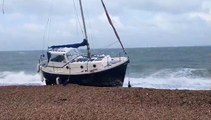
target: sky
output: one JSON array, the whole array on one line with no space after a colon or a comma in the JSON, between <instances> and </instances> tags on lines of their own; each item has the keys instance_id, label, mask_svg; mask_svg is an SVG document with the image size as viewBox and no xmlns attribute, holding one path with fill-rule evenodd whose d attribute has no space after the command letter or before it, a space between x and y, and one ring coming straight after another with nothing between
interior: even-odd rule
<instances>
[{"instance_id":1,"label":"sky","mask_svg":"<svg viewBox=\"0 0 211 120\"><path fill-rule=\"evenodd\" d=\"M211 0L104 0L111 17L124 45L126 48L143 47L166 47L189 46L204 46L211 45ZM4 6L3 4L3 0L0 0L0 51L21 50L40 50L47 49L48 46L81 42L84 38L79 8L78 4L78 0L4 0ZM83 4L87 27L89 41L91 48L115 48L120 46L107 20L100 0L82 0ZM5 13L3 15L3 9Z\"/></svg>"}]
</instances>

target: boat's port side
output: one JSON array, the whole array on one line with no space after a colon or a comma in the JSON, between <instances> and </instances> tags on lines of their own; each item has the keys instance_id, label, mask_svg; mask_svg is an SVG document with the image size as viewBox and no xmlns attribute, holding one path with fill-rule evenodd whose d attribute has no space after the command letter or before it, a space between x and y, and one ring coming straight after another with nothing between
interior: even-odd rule
<instances>
[{"instance_id":1,"label":"boat's port side","mask_svg":"<svg viewBox=\"0 0 211 120\"><path fill-rule=\"evenodd\" d=\"M47 60L43 61L40 62L39 67L43 77L43 79L46 83L46 85L64 84L69 83L73 83L82 85L103 86L122 86L124 80L126 69L128 62L129 61L127 57L110 57L110 55L94 55L90 58L86 57L88 56L83 56L77 49L73 48L66 48L64 49L53 49L48 52Z\"/></svg>"},{"instance_id":2,"label":"boat's port side","mask_svg":"<svg viewBox=\"0 0 211 120\"><path fill-rule=\"evenodd\" d=\"M64 84L70 83L71 84L87 85L92 86L107 87L122 86L124 80L126 69L128 63L126 60L126 62L117 66L113 67L109 67L108 69L104 69L103 71L93 72L87 72L87 74L64 74L50 73L43 71L42 72L46 82L46 85Z\"/></svg>"},{"instance_id":3,"label":"boat's port side","mask_svg":"<svg viewBox=\"0 0 211 120\"><path fill-rule=\"evenodd\" d=\"M127 58L123 57L122 56L121 61L119 57L115 58L111 58L110 56L107 56L100 60L94 61L96 60L90 61L84 61L68 63L68 64L57 62L59 63L53 62L49 62L47 66L42 66L41 69L46 72L50 73L59 74L63 74L67 75L72 74L72 75L76 74L80 74L96 72L102 71L119 65L127 61Z\"/></svg>"}]
</instances>

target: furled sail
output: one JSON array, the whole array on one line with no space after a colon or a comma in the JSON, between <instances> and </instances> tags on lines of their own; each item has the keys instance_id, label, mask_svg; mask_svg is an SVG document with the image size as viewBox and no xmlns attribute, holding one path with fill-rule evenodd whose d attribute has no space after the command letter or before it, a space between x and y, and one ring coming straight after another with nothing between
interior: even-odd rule
<instances>
[{"instance_id":1,"label":"furled sail","mask_svg":"<svg viewBox=\"0 0 211 120\"><path fill-rule=\"evenodd\" d=\"M84 42L73 44L60 45L48 47L52 49L59 48L66 48L64 47L69 48L78 48L83 46L87 46L88 45L88 41L85 39L82 41Z\"/></svg>"}]
</instances>

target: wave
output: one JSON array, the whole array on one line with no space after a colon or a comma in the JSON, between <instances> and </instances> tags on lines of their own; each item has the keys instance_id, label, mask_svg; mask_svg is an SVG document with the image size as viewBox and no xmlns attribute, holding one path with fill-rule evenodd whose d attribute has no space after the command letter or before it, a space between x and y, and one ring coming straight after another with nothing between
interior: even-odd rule
<instances>
[{"instance_id":1,"label":"wave","mask_svg":"<svg viewBox=\"0 0 211 120\"><path fill-rule=\"evenodd\" d=\"M124 87L127 87L129 80L132 87L135 87L151 88L160 89L177 89L181 90L185 89L190 90L211 90L211 80L210 73L208 70L202 69L180 68L182 69L163 69L153 73L147 76L139 77L140 78L130 77L126 77L126 78L124 82Z\"/></svg>"},{"instance_id":2,"label":"wave","mask_svg":"<svg viewBox=\"0 0 211 120\"><path fill-rule=\"evenodd\" d=\"M181 89L194 90L211 90L211 77L209 77L210 72L206 72L208 70L200 69L180 68L182 69L165 69L159 70L151 74L146 75L139 77L133 77L135 76L128 77L128 76L125 78L123 87L127 87L128 83L129 80L132 86L133 87L151 88L160 89L176 89L183 90ZM38 86L45 85L45 83L41 81L41 76L38 74L30 74L23 71L19 71L21 72L0 72L0 86L11 86L15 85L34 86Z\"/></svg>"},{"instance_id":3,"label":"wave","mask_svg":"<svg viewBox=\"0 0 211 120\"><path fill-rule=\"evenodd\" d=\"M23 71L19 71L21 72L0 72L0 86L5 86L20 85L24 85L28 86L29 85L36 86L45 85L45 83L41 81L41 78L39 74L27 74Z\"/></svg>"}]
</instances>

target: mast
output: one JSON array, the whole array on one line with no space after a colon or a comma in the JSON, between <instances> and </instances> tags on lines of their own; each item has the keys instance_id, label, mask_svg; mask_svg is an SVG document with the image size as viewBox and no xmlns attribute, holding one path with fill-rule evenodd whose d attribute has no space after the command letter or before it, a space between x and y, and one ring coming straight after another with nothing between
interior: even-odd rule
<instances>
[{"instance_id":1,"label":"mast","mask_svg":"<svg viewBox=\"0 0 211 120\"><path fill-rule=\"evenodd\" d=\"M108 12L104 3L103 0L101 0L101 2L103 6L105 12L110 25L111 25L112 28L121 46L125 54L126 56L127 54L127 53L124 47L118 34L117 31L114 26Z\"/></svg>"},{"instance_id":2,"label":"mast","mask_svg":"<svg viewBox=\"0 0 211 120\"><path fill-rule=\"evenodd\" d=\"M91 58L90 47L88 41L88 37L86 28L86 24L84 16L82 3L81 0L79 0L80 7L81 13L83 24L84 32L85 36L85 40L87 40L87 57L90 58Z\"/></svg>"}]
</instances>

